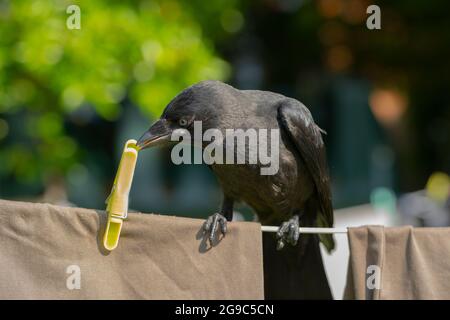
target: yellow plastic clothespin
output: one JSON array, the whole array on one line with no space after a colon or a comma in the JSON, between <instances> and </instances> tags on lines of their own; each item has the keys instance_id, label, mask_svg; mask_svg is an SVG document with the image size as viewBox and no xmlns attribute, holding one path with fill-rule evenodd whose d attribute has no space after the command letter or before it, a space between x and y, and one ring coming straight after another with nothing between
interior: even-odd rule
<instances>
[{"instance_id":1,"label":"yellow plastic clothespin","mask_svg":"<svg viewBox=\"0 0 450 320\"><path fill-rule=\"evenodd\" d=\"M128 208L128 199L134 173L138 153L138 149L136 146L137 140L128 140L125 145L118 169L110 195L106 200L107 207L106 210L108 215L107 219L107 223L103 239L103 243L105 248L110 251L114 250L117 247L123 222L123 220L127 218Z\"/></svg>"}]
</instances>

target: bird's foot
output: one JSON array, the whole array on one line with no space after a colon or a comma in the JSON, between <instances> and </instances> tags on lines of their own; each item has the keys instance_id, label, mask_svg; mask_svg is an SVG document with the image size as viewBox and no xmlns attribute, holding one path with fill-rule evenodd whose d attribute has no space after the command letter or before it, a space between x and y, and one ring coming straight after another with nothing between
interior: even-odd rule
<instances>
[{"instance_id":1,"label":"bird's foot","mask_svg":"<svg viewBox=\"0 0 450 320\"><path fill-rule=\"evenodd\" d=\"M277 245L277 250L282 250L285 245L286 242L294 246L297 244L299 237L300 234L299 229L299 217L296 215L291 218L291 219L287 221L282 223L282 224L279 228L276 236L278 240Z\"/></svg>"},{"instance_id":2,"label":"bird's foot","mask_svg":"<svg viewBox=\"0 0 450 320\"><path fill-rule=\"evenodd\" d=\"M227 219L222 215L218 213L216 213L207 218L209 219L207 219L204 223L203 228L203 233L208 236L210 243L213 244L215 238L219 228L223 235L224 237L227 231Z\"/></svg>"}]
</instances>

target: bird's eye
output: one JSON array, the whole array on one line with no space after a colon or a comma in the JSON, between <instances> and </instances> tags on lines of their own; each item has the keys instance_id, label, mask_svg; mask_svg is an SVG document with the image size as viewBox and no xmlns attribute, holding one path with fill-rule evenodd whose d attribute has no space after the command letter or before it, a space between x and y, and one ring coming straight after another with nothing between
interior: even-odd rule
<instances>
[{"instance_id":1,"label":"bird's eye","mask_svg":"<svg viewBox=\"0 0 450 320\"><path fill-rule=\"evenodd\" d=\"M189 122L185 119L183 118L179 120L179 125L183 127L187 125L188 123Z\"/></svg>"}]
</instances>

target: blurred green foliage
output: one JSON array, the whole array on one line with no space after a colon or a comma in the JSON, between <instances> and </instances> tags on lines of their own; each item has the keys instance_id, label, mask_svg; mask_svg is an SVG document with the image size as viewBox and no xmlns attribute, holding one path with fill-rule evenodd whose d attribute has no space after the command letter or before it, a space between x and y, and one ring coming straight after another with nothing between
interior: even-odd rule
<instances>
[{"instance_id":1,"label":"blurred green foliage","mask_svg":"<svg viewBox=\"0 0 450 320\"><path fill-rule=\"evenodd\" d=\"M50 190L67 193L69 200L78 205L100 208L109 190L116 168L118 154L124 139L138 136L151 122L141 116L153 119L180 90L200 80L209 79L225 80L236 87L275 91L298 99L310 107L316 120L329 134L326 140L335 191L333 195L337 207L367 202L372 187L389 186L395 190L410 191L422 188L430 173L436 170L448 172L450 160L449 145L450 112L449 77L450 64L449 2L442 0L432 2L397 0L281 0L259 1L233 0L72 0L0 0L0 197L33 200ZM154 210L171 212L178 186L183 187L191 173L185 168L171 166L164 151L154 151L144 171L143 180L154 182L154 186L144 185L145 190L159 190L159 199L167 195L168 201ZM380 92L389 92L396 102L389 114L397 117L394 122L383 122L371 97ZM367 30L366 25L366 7L375 3L381 7L382 30ZM81 30L67 29L67 7L74 4L81 8ZM192 210L197 212L199 201L191 187ZM148 209L148 199L144 196L136 207ZM197 170L194 179L201 186L209 186L209 181L201 182ZM153 171L162 173L158 179L151 175ZM199 197L211 199L200 190ZM384 175L377 173L384 163Z\"/></svg>"},{"instance_id":2,"label":"blurred green foliage","mask_svg":"<svg viewBox=\"0 0 450 320\"><path fill-rule=\"evenodd\" d=\"M64 117L87 105L105 120L114 121L121 116L121 102L126 98L138 106L150 118L159 115L164 107L180 90L193 83L206 79L227 79L230 66L216 54L210 37L227 37L226 26L236 29L236 25L228 23L227 17L240 13L235 9L236 1L222 0L213 2L168 0L152 1L110 1L106 0L72 1L57 0L47 1L16 0L11 1L0 0L0 178L8 175L25 184L40 182L49 176L63 174L79 159L81 146L65 132ZM65 24L70 14L66 13L67 6L77 4L81 9L81 30L69 30ZM4 118L14 114L20 114L19 122L9 123ZM14 132L14 140L7 138Z\"/></svg>"}]
</instances>

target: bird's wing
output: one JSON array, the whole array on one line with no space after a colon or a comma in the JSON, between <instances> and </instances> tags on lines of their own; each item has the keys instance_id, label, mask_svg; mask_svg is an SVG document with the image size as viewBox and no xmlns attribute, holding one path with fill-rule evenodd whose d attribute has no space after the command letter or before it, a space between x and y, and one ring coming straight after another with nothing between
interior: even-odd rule
<instances>
[{"instance_id":1,"label":"bird's wing","mask_svg":"<svg viewBox=\"0 0 450 320\"><path fill-rule=\"evenodd\" d=\"M326 153L321 134L322 130L315 124L310 112L304 105L297 101L290 99L282 102L278 109L278 119L281 130L285 132L288 136L304 161L314 181L319 202L319 208L321 213L318 217L318 225L324 227L331 227L333 224L333 214L330 185L330 180L326 158Z\"/></svg>"}]
</instances>

